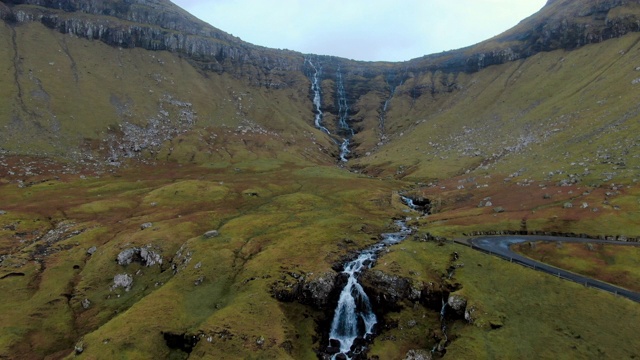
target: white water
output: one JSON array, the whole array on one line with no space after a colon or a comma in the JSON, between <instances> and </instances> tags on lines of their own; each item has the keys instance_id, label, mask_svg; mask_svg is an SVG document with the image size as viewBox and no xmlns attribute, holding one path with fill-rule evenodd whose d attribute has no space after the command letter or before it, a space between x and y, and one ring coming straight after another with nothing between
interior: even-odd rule
<instances>
[{"instance_id":1,"label":"white water","mask_svg":"<svg viewBox=\"0 0 640 360\"><path fill-rule=\"evenodd\" d=\"M356 259L345 264L343 273L348 275L348 280L340 295L332 323L329 338L340 341L340 353L334 355L333 360L341 353L348 357L355 338L373 335L373 328L377 322L377 318L373 312L369 298L358 281L358 276L363 269L367 269L372 266L381 250L390 245L397 244L406 238L412 232L403 221L396 221L396 225L400 227L400 232L382 234L382 241L371 247L362 251Z\"/></svg>"},{"instance_id":2,"label":"white water","mask_svg":"<svg viewBox=\"0 0 640 360\"><path fill-rule=\"evenodd\" d=\"M385 127L385 123L386 115L388 108L390 102L395 95L395 92L397 87L402 85L402 81L397 85L391 85L387 79L387 85L389 86L390 92L389 96L385 101L383 105L382 111L380 112L379 121L380 132L384 133Z\"/></svg>"},{"instance_id":3,"label":"white water","mask_svg":"<svg viewBox=\"0 0 640 360\"><path fill-rule=\"evenodd\" d=\"M339 67L336 76L338 104L338 123L339 127L345 136L340 147L340 160L344 162L348 161L347 157L351 152L349 148L350 144L350 140L354 134L354 130L349 125L347 121L349 108L345 91L343 79L340 68Z\"/></svg>"},{"instance_id":4,"label":"white water","mask_svg":"<svg viewBox=\"0 0 640 360\"><path fill-rule=\"evenodd\" d=\"M330 135L330 133L328 129L322 125L323 113L321 110L321 90L319 81L321 70L322 70L321 66L316 67L309 58L304 60L313 68L314 72L311 79L311 89L314 94L313 101L315 108L315 117L314 121L315 127L326 133Z\"/></svg>"},{"instance_id":5,"label":"white water","mask_svg":"<svg viewBox=\"0 0 640 360\"><path fill-rule=\"evenodd\" d=\"M404 196L401 195L400 197L401 199L410 209L418 211L418 207L417 207L412 199L408 197Z\"/></svg>"}]
</instances>

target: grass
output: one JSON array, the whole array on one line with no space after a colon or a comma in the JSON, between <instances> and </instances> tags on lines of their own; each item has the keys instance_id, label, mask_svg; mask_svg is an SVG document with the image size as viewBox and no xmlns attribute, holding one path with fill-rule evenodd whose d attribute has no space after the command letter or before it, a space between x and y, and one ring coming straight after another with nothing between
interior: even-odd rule
<instances>
[{"instance_id":1,"label":"grass","mask_svg":"<svg viewBox=\"0 0 640 360\"><path fill-rule=\"evenodd\" d=\"M201 355L227 353L231 357L277 357L310 354L315 329L314 320L325 316L311 309L305 310L309 317L303 321L295 311L300 305L281 304L270 295L270 285L288 269L311 274L329 271L333 263L350 251L371 244L371 235L382 232L395 212L387 208L381 199L392 197L393 184L348 174L335 179L323 174L322 168L304 169L289 163L281 163L276 171L256 163L256 171L227 169L215 170L197 166L128 169L115 176L62 179L54 184L20 188L10 183L0 186L0 192L5 199L30 199L26 202L12 201L0 219L2 227L18 222L17 230L2 230L2 244L13 255L2 263L3 274L18 270L26 275L5 278L0 283L12 296L3 299L1 354L8 356L24 351L33 355L63 351L68 354L78 339L83 338L86 356L98 358L135 358L144 353L159 357L174 356L164 344L161 332L205 334L196 351ZM16 231L39 229L41 234L65 220L86 231L78 235L55 240L36 264L30 260L43 240L35 237L28 243L19 244L13 239ZM150 245L163 256L163 264L146 267L135 263L122 267L114 261L123 249ZM111 289L114 274L130 274L134 281L131 290ZM209 240L201 236L206 230L217 229L221 234ZM344 238L352 240L346 247L335 246ZM259 336L268 339L262 347L255 344ZM91 306L85 310L80 303L85 299L90 299ZM151 221L153 227L141 230L140 224ZM89 256L85 251L95 245L98 251ZM227 332L234 335L223 341L219 336ZM173 274L172 263L178 267L178 274ZM336 171L329 167L324 170L330 175ZM206 342L209 335L216 341Z\"/></svg>"},{"instance_id":2,"label":"grass","mask_svg":"<svg viewBox=\"0 0 640 360\"><path fill-rule=\"evenodd\" d=\"M375 268L426 283L439 278L446 270L451 253L456 252L460 255L457 263L465 265L455 271L452 281L462 284L462 288L456 292L468 299L468 307L475 307L473 324L458 321L448 324L449 337L453 339L447 349L446 357L459 358L521 358L525 359L558 358L632 357L636 351L634 343L627 341L638 329L619 328L619 323L634 324L640 313L635 303L609 294L558 279L455 244L439 245L407 240L382 257ZM423 330L417 331L421 336L413 338L410 330L393 329L388 333L395 335L395 340L376 340L370 355L388 356L405 353L409 349L423 348L429 350L435 342L424 335L426 329L438 329L439 321L432 311L423 316L424 309L407 304L407 309L392 317L400 318L400 325L409 318L418 321Z\"/></svg>"},{"instance_id":3,"label":"grass","mask_svg":"<svg viewBox=\"0 0 640 360\"><path fill-rule=\"evenodd\" d=\"M640 249L633 246L594 244L590 245L584 244L569 243L558 245L545 242L534 242L530 244L519 244L514 246L514 250L536 260L543 262L581 274L620 286L636 292L640 292L640 273L637 266L640 253Z\"/></svg>"}]
</instances>

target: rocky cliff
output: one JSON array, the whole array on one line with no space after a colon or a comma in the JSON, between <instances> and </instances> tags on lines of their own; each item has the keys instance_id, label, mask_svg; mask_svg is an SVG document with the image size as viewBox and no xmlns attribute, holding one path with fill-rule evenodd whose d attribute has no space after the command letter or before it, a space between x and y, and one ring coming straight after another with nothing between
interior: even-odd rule
<instances>
[{"instance_id":1,"label":"rocky cliff","mask_svg":"<svg viewBox=\"0 0 640 360\"><path fill-rule=\"evenodd\" d=\"M90 39L100 40L110 45L126 48L139 47L150 50L166 50L183 54L206 70L239 72L243 65L259 66L265 74L281 71L296 71L302 68L304 55L291 51L270 49L250 44L208 25L166 0L113 0L109 1L79 0L60 2L45 0L5 0L0 6L0 17L9 23L40 22L52 29ZM586 1L550 0L539 13L523 21L516 27L494 38L467 48L426 56L402 63L385 65L333 58L334 65L370 74L381 74L383 68L391 68L394 73L403 73L408 69L415 71L474 72L486 67L528 57L542 51L550 51L558 49L571 49L640 31L639 0L610 0Z\"/></svg>"},{"instance_id":2,"label":"rocky cliff","mask_svg":"<svg viewBox=\"0 0 640 360\"><path fill-rule=\"evenodd\" d=\"M154 51L165 50L181 54L204 70L242 75L247 71L242 68L250 65L256 67L259 71L256 78L249 78L254 84L267 87L279 85L269 80L271 74L299 70L302 63L302 57L292 52L274 50L253 45L242 41L199 20L167 0L70 1L60 2L44 0L26 0L22 1L4 1L4 5L0 4L0 17L8 23L17 25L27 22L39 22L54 30L84 38L102 41L109 45L124 48L141 48Z\"/></svg>"}]
</instances>

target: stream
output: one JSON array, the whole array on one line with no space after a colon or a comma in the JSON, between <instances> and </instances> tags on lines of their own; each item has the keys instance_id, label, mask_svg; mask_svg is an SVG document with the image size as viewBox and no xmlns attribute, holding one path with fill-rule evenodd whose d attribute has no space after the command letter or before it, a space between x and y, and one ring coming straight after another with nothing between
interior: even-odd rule
<instances>
[{"instance_id":1,"label":"stream","mask_svg":"<svg viewBox=\"0 0 640 360\"><path fill-rule=\"evenodd\" d=\"M321 110L321 97L320 78L320 74L322 69L319 64L317 68L310 59L305 59L306 63L307 61L314 71L311 80L311 89L314 95L313 99L313 103L315 108L315 116L314 121L315 127L326 133L326 134L330 134L329 130L324 126L322 124L323 117L323 113Z\"/></svg>"},{"instance_id":2,"label":"stream","mask_svg":"<svg viewBox=\"0 0 640 360\"><path fill-rule=\"evenodd\" d=\"M329 336L331 347L340 349L331 359L338 359L342 358L351 359L352 355L357 355L361 349L357 346L352 350L357 339L363 339L368 340L374 333L374 327L378 321L376 316L372 309L370 301L362 286L358 281L358 277L363 270L371 268L381 251L386 247L403 241L412 232L403 221L399 220L394 223L400 228L398 232L381 234L382 240L378 243L360 252L357 258L345 263L343 273L348 276L348 280L340 295L333 319Z\"/></svg>"},{"instance_id":3,"label":"stream","mask_svg":"<svg viewBox=\"0 0 640 360\"><path fill-rule=\"evenodd\" d=\"M349 106L348 106L346 93L342 75L340 68L338 68L336 75L336 84L337 88L336 90L338 99L338 124L341 132L343 133L344 137L340 146L340 159L343 163L348 161L347 157L351 152L349 148L351 140L355 133L353 129L349 126L348 121Z\"/></svg>"}]
</instances>

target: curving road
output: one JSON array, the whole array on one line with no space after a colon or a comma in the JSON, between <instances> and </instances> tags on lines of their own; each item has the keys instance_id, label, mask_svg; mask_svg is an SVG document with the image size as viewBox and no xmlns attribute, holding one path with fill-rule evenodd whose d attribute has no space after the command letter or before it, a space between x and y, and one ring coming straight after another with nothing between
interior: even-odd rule
<instances>
[{"instance_id":1,"label":"curving road","mask_svg":"<svg viewBox=\"0 0 640 360\"><path fill-rule=\"evenodd\" d=\"M640 246L640 243L628 243L617 241L598 240L581 238L542 236L523 236L512 235L508 236L486 236L460 240L454 240L458 243L469 246L480 251L501 257L506 260L526 266L537 270L591 287L606 291L629 299L640 303L640 293L635 292L607 283L584 276L549 265L526 257L511 250L510 246L518 243L530 241L544 241L567 242L611 244L626 246Z\"/></svg>"}]
</instances>

